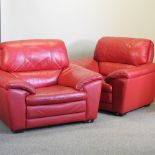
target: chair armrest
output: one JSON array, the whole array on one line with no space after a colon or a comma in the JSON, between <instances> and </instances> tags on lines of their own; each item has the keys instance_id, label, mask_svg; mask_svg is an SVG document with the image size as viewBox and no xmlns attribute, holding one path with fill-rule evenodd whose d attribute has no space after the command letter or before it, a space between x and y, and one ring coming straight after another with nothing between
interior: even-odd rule
<instances>
[{"instance_id":1,"label":"chair armrest","mask_svg":"<svg viewBox=\"0 0 155 155\"><path fill-rule=\"evenodd\" d=\"M147 64L132 68L126 69L121 69L113 72L108 75L105 79L106 82L112 79L121 78L125 78L129 79L139 77L150 73L155 72L155 64L151 63L149 64Z\"/></svg>"},{"instance_id":2,"label":"chair armrest","mask_svg":"<svg viewBox=\"0 0 155 155\"><path fill-rule=\"evenodd\" d=\"M60 75L58 80L58 84L65 86L66 86L74 88L78 90L82 89L84 85L90 83L94 81L101 80L103 79L101 75L100 74L89 70L82 67L78 66L74 64L71 64L68 68L64 69Z\"/></svg>"},{"instance_id":3,"label":"chair armrest","mask_svg":"<svg viewBox=\"0 0 155 155\"><path fill-rule=\"evenodd\" d=\"M96 72L99 72L99 66L97 61L93 59L95 58L91 57L83 57L85 58L81 58L73 60L70 62L72 63L83 67Z\"/></svg>"},{"instance_id":4,"label":"chair armrest","mask_svg":"<svg viewBox=\"0 0 155 155\"><path fill-rule=\"evenodd\" d=\"M0 70L0 78L1 76L0 81L0 87L4 88L5 89L18 89L25 90L32 94L36 93L35 92L35 88L30 84L22 80L7 72Z\"/></svg>"}]
</instances>

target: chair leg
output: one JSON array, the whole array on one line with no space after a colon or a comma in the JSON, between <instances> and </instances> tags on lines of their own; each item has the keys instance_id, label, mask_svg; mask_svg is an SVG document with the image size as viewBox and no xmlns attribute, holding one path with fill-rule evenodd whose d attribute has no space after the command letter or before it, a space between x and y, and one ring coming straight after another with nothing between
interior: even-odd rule
<instances>
[{"instance_id":1,"label":"chair leg","mask_svg":"<svg viewBox=\"0 0 155 155\"><path fill-rule=\"evenodd\" d=\"M14 130L11 131L16 134L21 133L23 133L25 131L21 129L21 130L12 131Z\"/></svg>"},{"instance_id":2,"label":"chair leg","mask_svg":"<svg viewBox=\"0 0 155 155\"><path fill-rule=\"evenodd\" d=\"M115 112L114 115L116 116L120 116L121 117L127 114L128 113L123 113Z\"/></svg>"},{"instance_id":3,"label":"chair leg","mask_svg":"<svg viewBox=\"0 0 155 155\"><path fill-rule=\"evenodd\" d=\"M85 123L93 123L95 121L93 120L89 120L85 121Z\"/></svg>"},{"instance_id":4,"label":"chair leg","mask_svg":"<svg viewBox=\"0 0 155 155\"><path fill-rule=\"evenodd\" d=\"M152 104L148 104L143 107L148 107Z\"/></svg>"}]
</instances>

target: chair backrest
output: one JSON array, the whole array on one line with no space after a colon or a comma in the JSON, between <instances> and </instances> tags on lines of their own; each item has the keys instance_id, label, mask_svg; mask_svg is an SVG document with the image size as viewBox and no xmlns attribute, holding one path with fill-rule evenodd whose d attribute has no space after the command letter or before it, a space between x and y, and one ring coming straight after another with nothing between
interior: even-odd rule
<instances>
[{"instance_id":1,"label":"chair backrest","mask_svg":"<svg viewBox=\"0 0 155 155\"><path fill-rule=\"evenodd\" d=\"M117 69L128 68L144 64L153 62L154 50L154 45L152 41L147 39L128 38L124 37L102 37L98 42L96 46L94 57L95 60L99 62L99 65L101 69L102 74L106 75L111 72ZM109 69L108 67L109 65Z\"/></svg>"},{"instance_id":2,"label":"chair backrest","mask_svg":"<svg viewBox=\"0 0 155 155\"><path fill-rule=\"evenodd\" d=\"M48 39L37 39L35 40L28 40L16 41L4 42L0 44L0 69L10 73L25 80L35 86L36 88L50 85L55 84L57 83L57 79L61 71L69 65L69 62L66 49L64 42L60 40Z\"/></svg>"}]
</instances>

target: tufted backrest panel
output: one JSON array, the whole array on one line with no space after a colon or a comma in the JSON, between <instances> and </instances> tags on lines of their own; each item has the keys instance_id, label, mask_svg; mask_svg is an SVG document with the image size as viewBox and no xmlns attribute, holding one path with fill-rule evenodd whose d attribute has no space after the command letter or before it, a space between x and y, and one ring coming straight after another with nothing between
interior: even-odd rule
<instances>
[{"instance_id":1,"label":"tufted backrest panel","mask_svg":"<svg viewBox=\"0 0 155 155\"><path fill-rule=\"evenodd\" d=\"M147 39L126 38L124 38L126 37L104 37L100 39L97 44L94 57L97 61L102 62L109 62L126 64L133 65L137 66L140 65L152 62L153 60L154 50L154 46L152 41Z\"/></svg>"},{"instance_id":2,"label":"tufted backrest panel","mask_svg":"<svg viewBox=\"0 0 155 155\"><path fill-rule=\"evenodd\" d=\"M9 72L24 72L31 71L50 70L59 70L64 68L68 66L69 63L66 48L64 42L60 40L48 39L39 39L35 40L28 40L16 41L4 42L0 44L0 69Z\"/></svg>"}]
</instances>

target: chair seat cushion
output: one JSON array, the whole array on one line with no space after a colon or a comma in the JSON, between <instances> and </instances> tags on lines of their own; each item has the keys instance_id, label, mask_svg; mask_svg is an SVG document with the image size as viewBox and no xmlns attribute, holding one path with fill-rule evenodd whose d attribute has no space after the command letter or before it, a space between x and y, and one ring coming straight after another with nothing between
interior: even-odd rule
<instances>
[{"instance_id":1,"label":"chair seat cushion","mask_svg":"<svg viewBox=\"0 0 155 155\"><path fill-rule=\"evenodd\" d=\"M108 103L108 104L112 103L112 93L105 92L101 92L101 96L100 101L102 103Z\"/></svg>"},{"instance_id":2,"label":"chair seat cushion","mask_svg":"<svg viewBox=\"0 0 155 155\"><path fill-rule=\"evenodd\" d=\"M55 85L53 86L41 88L36 89L36 94L27 96L26 101L27 105L35 106L36 105L43 105L52 104L61 103L72 102L81 100L85 100L86 98L86 93L82 91L76 91L75 89L68 87L66 87L58 85Z\"/></svg>"},{"instance_id":3,"label":"chair seat cushion","mask_svg":"<svg viewBox=\"0 0 155 155\"><path fill-rule=\"evenodd\" d=\"M103 92L107 92L111 93L112 91L112 86L104 81L102 83L102 90Z\"/></svg>"}]
</instances>

